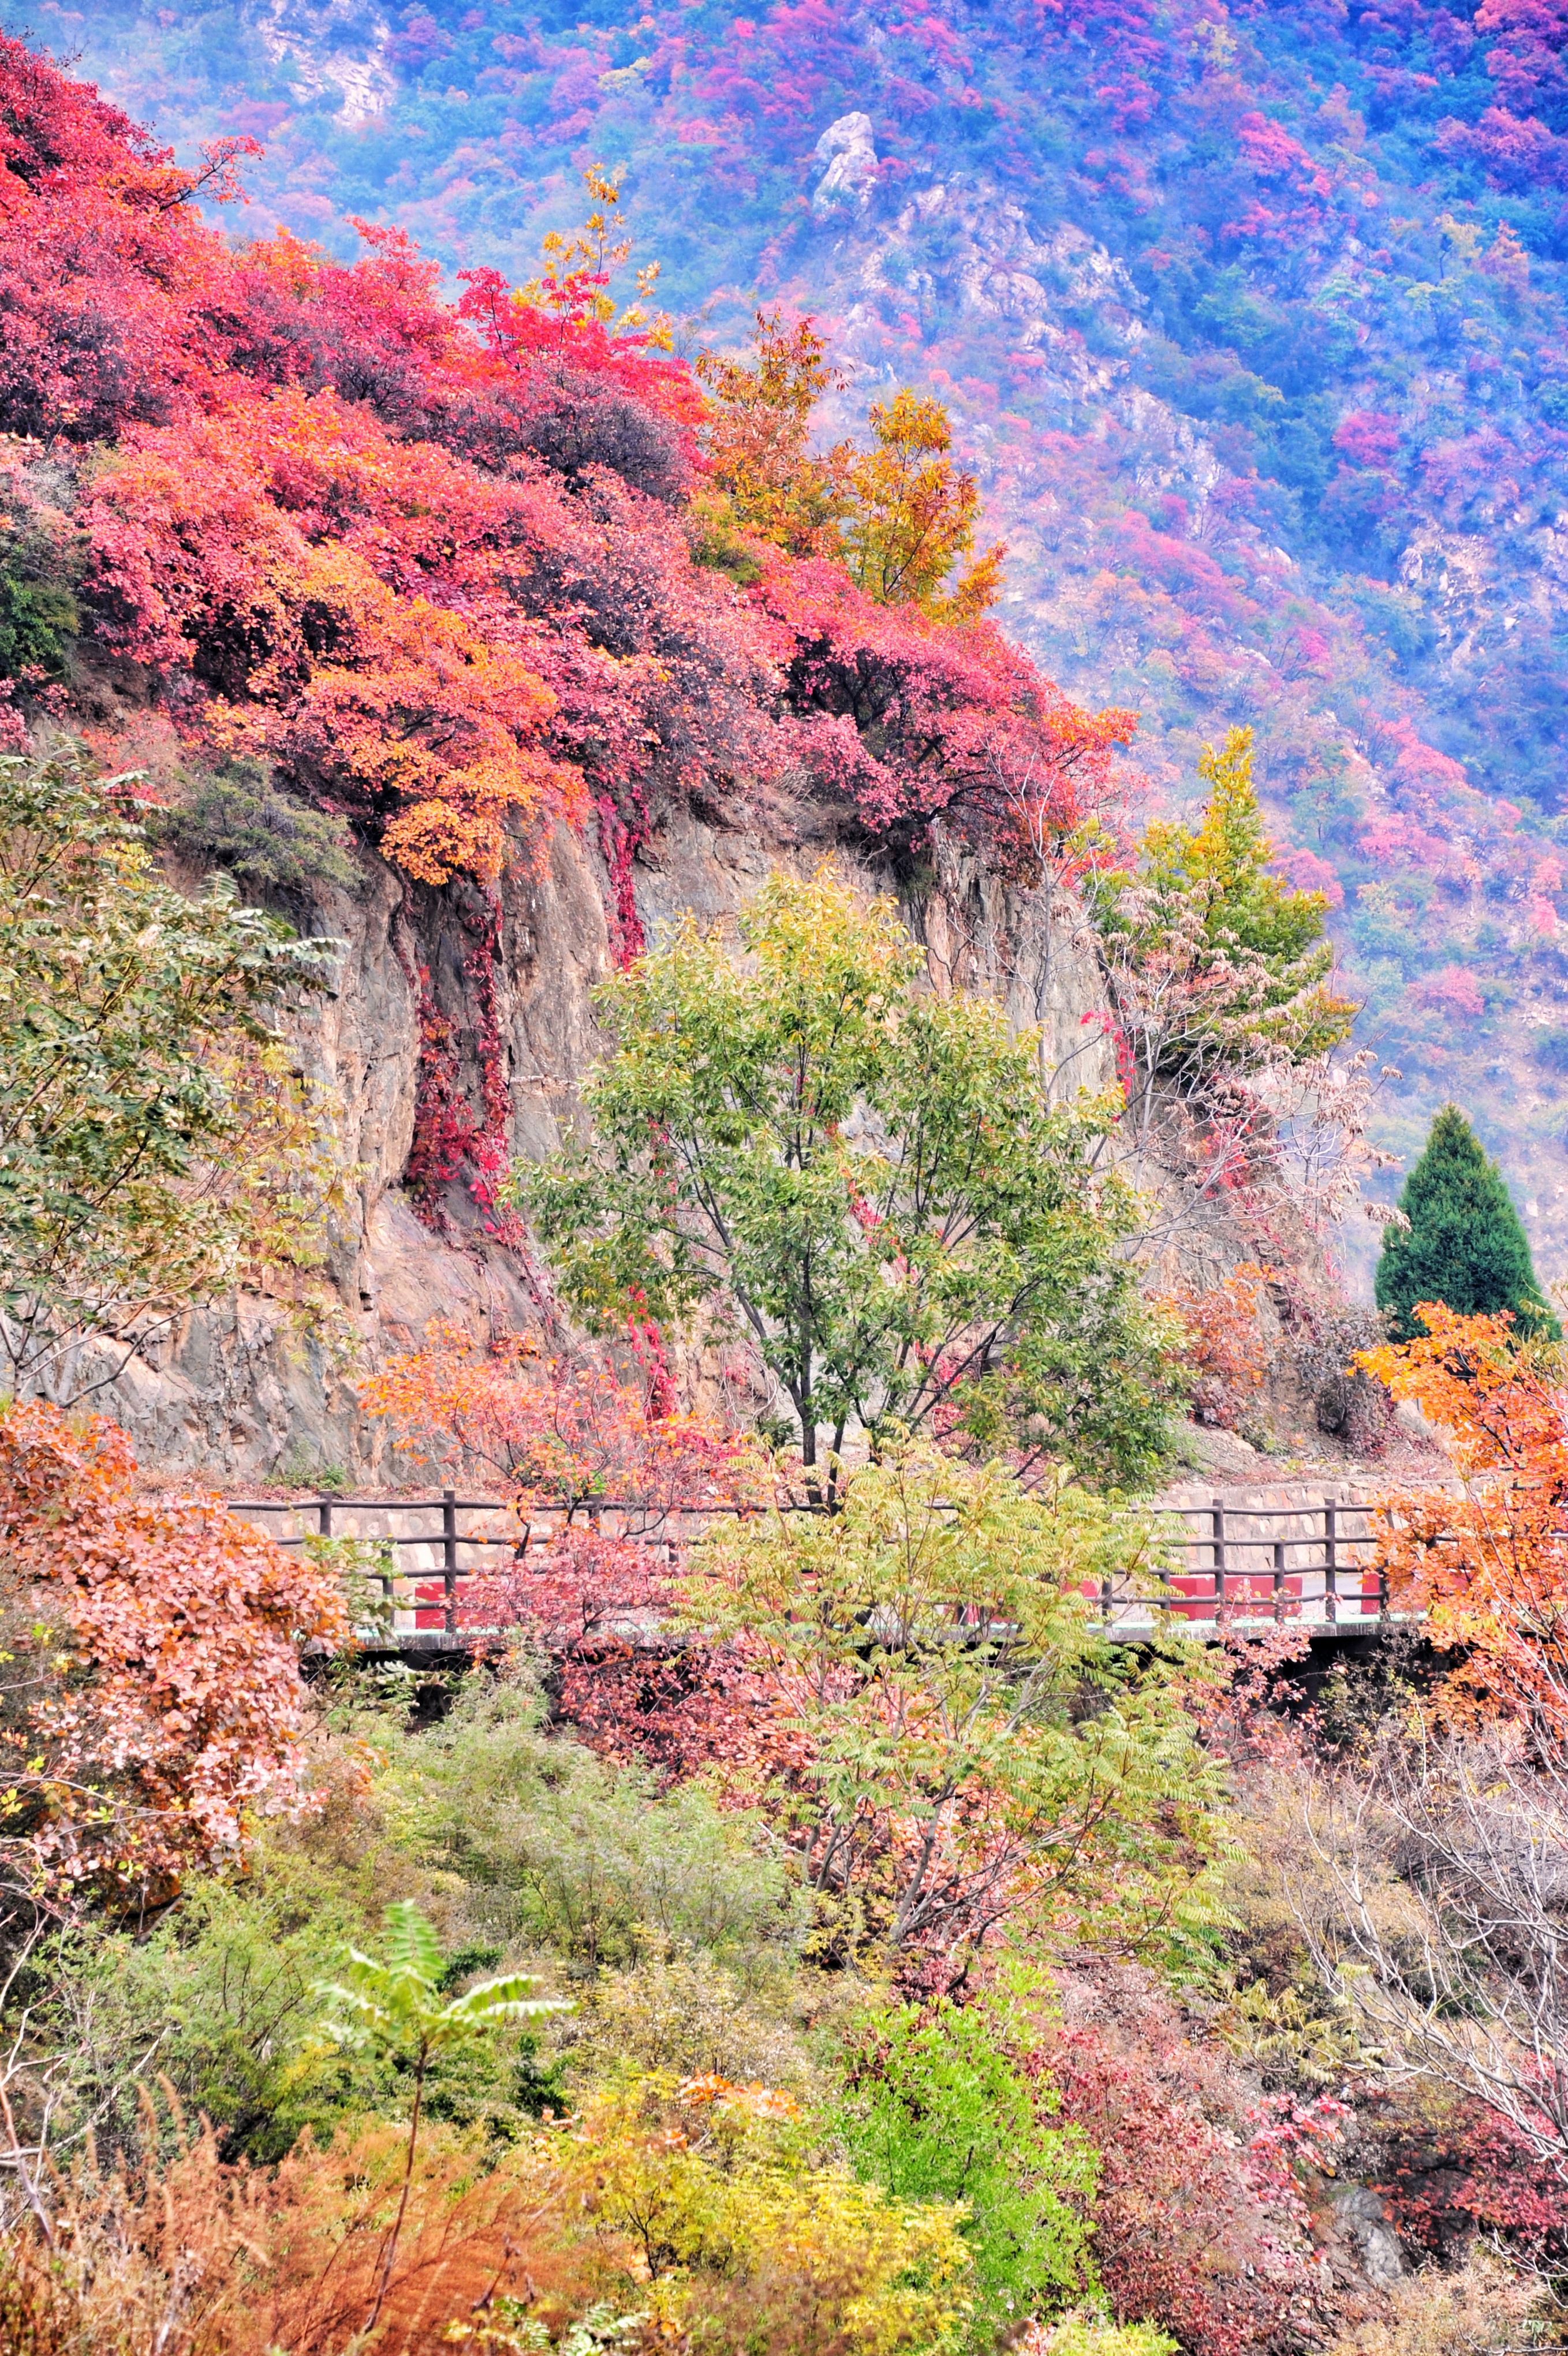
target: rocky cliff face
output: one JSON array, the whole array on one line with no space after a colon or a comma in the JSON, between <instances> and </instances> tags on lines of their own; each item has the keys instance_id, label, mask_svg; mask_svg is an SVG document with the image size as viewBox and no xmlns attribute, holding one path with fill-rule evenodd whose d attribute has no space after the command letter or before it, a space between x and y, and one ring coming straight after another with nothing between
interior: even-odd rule
<instances>
[{"instance_id":1,"label":"rocky cliff face","mask_svg":"<svg viewBox=\"0 0 1568 2356\"><path fill-rule=\"evenodd\" d=\"M355 1384L385 1354L416 1345L431 1317L449 1318L481 1334L540 1323L538 1280L526 1259L483 1232L482 1215L461 1182L446 1189L440 1234L417 1211L404 1181L413 1141L421 1048L418 969L427 969L431 1000L451 1024L460 1084L476 1102L479 1087L473 948L491 915L471 885L405 896L393 872L367 853L361 891L323 895L305 921L345 944L332 990L292 1022L303 1067L338 1093L343 1164L355 1173L351 1212L335 1243L329 1272L339 1306L328 1333L300 1328L288 1302L248 1293L191 1317L167 1344L136 1364L94 1402L131 1431L143 1462L242 1486L261 1481L306 1484L338 1474L360 1485L404 1474L381 1425L360 1412ZM523 1159L548 1155L575 1115L580 1081L602 1046L589 994L611 966L604 864L588 841L560 828L537 873L521 865L503 882L494 1013L510 1097L510 1150ZM1110 1054L1099 1027L1083 1020L1101 1001L1096 969L1066 908L1001 885L966 860L942 854L934 888L903 912L929 955L934 980L994 991L1020 1028L1040 1025L1061 1087L1099 1086L1110 1076ZM730 921L776 865L809 869L834 848L819 813L794 811L772 837L719 828L683 810L671 814L643 851L634 875L638 914L650 938L690 908L703 924ZM865 868L866 889L887 888L887 879Z\"/></svg>"}]
</instances>

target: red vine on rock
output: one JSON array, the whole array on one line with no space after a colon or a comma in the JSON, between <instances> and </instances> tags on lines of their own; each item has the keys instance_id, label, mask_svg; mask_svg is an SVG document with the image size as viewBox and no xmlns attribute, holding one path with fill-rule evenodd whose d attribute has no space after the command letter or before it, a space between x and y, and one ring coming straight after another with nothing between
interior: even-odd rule
<instances>
[{"instance_id":1,"label":"red vine on rock","mask_svg":"<svg viewBox=\"0 0 1568 2356\"><path fill-rule=\"evenodd\" d=\"M636 855L649 840L650 825L642 791L633 783L629 788L634 811L628 819L608 793L596 797L600 845L608 874L612 956L618 969L625 969L645 952L646 936L636 904L633 871Z\"/></svg>"}]
</instances>

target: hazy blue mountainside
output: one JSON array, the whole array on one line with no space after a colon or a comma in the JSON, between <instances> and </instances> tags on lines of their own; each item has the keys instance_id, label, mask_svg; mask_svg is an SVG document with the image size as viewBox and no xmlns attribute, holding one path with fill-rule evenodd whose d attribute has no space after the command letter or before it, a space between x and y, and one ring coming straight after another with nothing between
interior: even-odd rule
<instances>
[{"instance_id":1,"label":"hazy blue mountainside","mask_svg":"<svg viewBox=\"0 0 1568 2356\"><path fill-rule=\"evenodd\" d=\"M624 164L629 215L688 343L725 337L757 297L807 302L830 321L853 408L890 380L934 386L948 402L1012 557L1002 616L1077 696L1138 706L1152 801L1189 798L1197 744L1236 720L1252 722L1293 876L1329 890L1345 965L1369 1002L1362 1036L1403 1070L1382 1101L1383 1140L1408 1156L1435 1104L1457 1097L1506 1164L1547 1277L1568 1266L1568 946L1559 914L1568 826L1561 783L1568 674L1568 5L1562 0L1487 0L1477 14L1393 0L1368 7L1022 0L993 5L700 5L637 13L615 0L377 8L247 0L221 6L42 8L33 29L182 148L216 132L251 133L267 151L246 167L252 233L278 222L347 253L355 216L402 222L454 269L484 262L528 276L542 229L576 219L584 164Z\"/></svg>"}]
</instances>

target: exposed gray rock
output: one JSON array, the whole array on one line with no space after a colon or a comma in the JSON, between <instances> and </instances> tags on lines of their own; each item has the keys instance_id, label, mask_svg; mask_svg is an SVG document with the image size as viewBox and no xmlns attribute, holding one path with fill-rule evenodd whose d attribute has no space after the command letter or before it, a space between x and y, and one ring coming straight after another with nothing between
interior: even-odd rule
<instances>
[{"instance_id":1,"label":"exposed gray rock","mask_svg":"<svg viewBox=\"0 0 1568 2356\"><path fill-rule=\"evenodd\" d=\"M436 1006L452 1022L469 1100L479 1098L471 959L489 909L471 885L407 894L392 870L371 858L361 894L324 894L309 928L344 942L332 990L291 1023L302 1067L338 1094L341 1162L354 1173L353 1211L335 1242L328 1273L341 1305L329 1338L303 1326L287 1301L249 1295L197 1314L92 1402L129 1430L144 1462L239 1484L281 1479L306 1485L334 1470L359 1484L405 1477L416 1469L396 1459L384 1424L360 1411L355 1385L387 1355L416 1346L432 1317L448 1319L480 1335L536 1328L542 1317L536 1270L481 1230L480 1214L461 1183L446 1190L445 1237L422 1222L403 1183L413 1135L420 1047L417 970L426 969ZM548 1157L576 1118L581 1081L602 1044L589 995L612 965L603 866L590 841L560 827L540 873L521 863L505 880L495 1010L510 1096L510 1152L522 1160ZM1100 1028L1082 1019L1101 1000L1098 969L1072 904L1006 886L950 845L939 844L937 888L903 913L927 948L936 980L995 994L1019 1030L1040 1029L1043 1056L1066 1087L1103 1086L1112 1072L1112 1051ZM728 926L774 868L810 873L832 847L816 813L799 809L775 836L711 824L682 809L671 813L640 856L635 877L639 914L650 939L691 909L703 924ZM886 879L865 870L866 889L886 888Z\"/></svg>"},{"instance_id":2,"label":"exposed gray rock","mask_svg":"<svg viewBox=\"0 0 1568 2356\"><path fill-rule=\"evenodd\" d=\"M358 0L315 0L307 6L299 0L263 0L254 16L255 28L271 63L284 70L295 101L306 104L329 92L338 96L337 120L347 128L357 128L386 113L396 92L396 80L385 56L391 28L384 17Z\"/></svg>"},{"instance_id":3,"label":"exposed gray rock","mask_svg":"<svg viewBox=\"0 0 1568 2356\"><path fill-rule=\"evenodd\" d=\"M1368 2186L1346 2185L1336 2190L1331 2202L1336 2222L1343 2237L1357 2248L1365 2277L1375 2288L1385 2289L1402 2278L1406 2270L1402 2252L1381 2198Z\"/></svg>"},{"instance_id":4,"label":"exposed gray rock","mask_svg":"<svg viewBox=\"0 0 1568 2356\"><path fill-rule=\"evenodd\" d=\"M820 137L813 151L816 160L827 167L812 197L812 211L821 217L845 209L860 213L867 208L878 177L878 165L870 117L856 111L836 119Z\"/></svg>"}]
</instances>

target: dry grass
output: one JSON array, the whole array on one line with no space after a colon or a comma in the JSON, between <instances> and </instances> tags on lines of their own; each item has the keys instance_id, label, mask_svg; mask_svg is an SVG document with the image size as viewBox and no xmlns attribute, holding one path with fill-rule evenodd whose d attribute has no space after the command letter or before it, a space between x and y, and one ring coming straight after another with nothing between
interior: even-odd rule
<instances>
[{"instance_id":1,"label":"dry grass","mask_svg":"<svg viewBox=\"0 0 1568 2356\"><path fill-rule=\"evenodd\" d=\"M481 2319L498 2295L525 2299L542 2320L568 2321L595 2297L596 2251L564 2243L553 2173L521 2152L485 2175L457 2140L433 2130L422 2143L394 2274L375 2333L361 2340L401 2177L405 2136L396 2126L371 2125L341 2135L322 2150L305 2138L274 2176L220 2162L209 2132L178 2136L174 2155L150 2180L100 2174L89 2164L57 2188L49 2240L35 2220L22 2219L0 2244L0 2345L8 2356L263 2356L281 2347L295 2356L336 2356L351 2347L379 2356L428 2356L449 2344L447 2326Z\"/></svg>"},{"instance_id":2,"label":"dry grass","mask_svg":"<svg viewBox=\"0 0 1568 2356\"><path fill-rule=\"evenodd\" d=\"M1545 2312L1539 2284L1511 2273L1498 2256L1477 2248L1461 2271L1426 2270L1396 2286L1390 2296L1391 2312L1337 2342L1329 2356L1504 2356L1504 2351L1541 2350L1541 2356L1568 2345Z\"/></svg>"}]
</instances>

